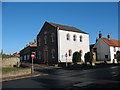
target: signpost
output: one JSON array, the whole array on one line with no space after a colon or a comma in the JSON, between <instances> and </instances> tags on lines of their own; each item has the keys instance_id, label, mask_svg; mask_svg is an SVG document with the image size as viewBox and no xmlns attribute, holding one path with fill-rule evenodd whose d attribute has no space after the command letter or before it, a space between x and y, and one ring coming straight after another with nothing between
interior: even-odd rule
<instances>
[{"instance_id":1,"label":"signpost","mask_svg":"<svg viewBox=\"0 0 120 90\"><path fill-rule=\"evenodd\" d=\"M31 72L32 74L34 72L33 61L34 56L35 58L35 54L32 53L31 55L32 61Z\"/></svg>"},{"instance_id":2,"label":"signpost","mask_svg":"<svg viewBox=\"0 0 120 90\"><path fill-rule=\"evenodd\" d=\"M65 54L66 60L66 68L68 66L67 61L67 57L68 57L67 53Z\"/></svg>"}]
</instances>

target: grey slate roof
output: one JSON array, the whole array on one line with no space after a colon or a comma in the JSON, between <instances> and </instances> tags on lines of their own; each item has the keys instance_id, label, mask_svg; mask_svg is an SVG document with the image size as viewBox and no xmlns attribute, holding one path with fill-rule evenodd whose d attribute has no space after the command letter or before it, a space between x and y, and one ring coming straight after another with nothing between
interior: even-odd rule
<instances>
[{"instance_id":1,"label":"grey slate roof","mask_svg":"<svg viewBox=\"0 0 120 90\"><path fill-rule=\"evenodd\" d=\"M86 34L89 34L81 30L71 26L59 24L48 22L46 23L48 23L55 27L59 27L59 29L69 31L77 32Z\"/></svg>"}]
</instances>

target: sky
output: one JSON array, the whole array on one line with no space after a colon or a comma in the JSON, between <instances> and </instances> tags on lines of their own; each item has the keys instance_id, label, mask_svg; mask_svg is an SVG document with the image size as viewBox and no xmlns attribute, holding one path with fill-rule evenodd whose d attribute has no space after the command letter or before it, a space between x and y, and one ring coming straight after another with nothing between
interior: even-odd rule
<instances>
[{"instance_id":1,"label":"sky","mask_svg":"<svg viewBox=\"0 0 120 90\"><path fill-rule=\"evenodd\" d=\"M18 52L25 47L25 45L34 40L41 29L45 21L61 24L72 26L84 31L85 32L89 33L90 37L90 44L94 44L97 37L98 37L99 31L101 31L103 35L103 37L107 37L107 34L110 33L112 39L117 39L118 41L118 3L116 2L3 2L2 5L2 47L4 51L4 53L8 54L12 54L13 53Z\"/></svg>"}]
</instances>

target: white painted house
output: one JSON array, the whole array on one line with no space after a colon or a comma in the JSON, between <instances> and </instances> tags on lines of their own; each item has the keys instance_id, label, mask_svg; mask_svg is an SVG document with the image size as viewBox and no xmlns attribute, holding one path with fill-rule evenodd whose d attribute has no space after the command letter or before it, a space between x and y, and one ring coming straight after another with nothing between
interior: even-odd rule
<instances>
[{"instance_id":1,"label":"white painted house","mask_svg":"<svg viewBox=\"0 0 120 90\"><path fill-rule=\"evenodd\" d=\"M103 38L101 32L99 35L99 39L97 39L97 41L94 46L93 49L94 52L96 52L97 61L110 61L112 63L114 58L115 61L116 62L115 56L116 58L116 52L119 51L120 51L120 40L115 40L110 38L110 34L108 34L107 38Z\"/></svg>"},{"instance_id":2,"label":"white painted house","mask_svg":"<svg viewBox=\"0 0 120 90\"><path fill-rule=\"evenodd\" d=\"M66 62L65 54L67 53L68 57L68 59L67 57L68 62L72 62L73 54L74 53L77 51L80 52L78 51L82 51L82 57L81 57L84 62L84 58L85 52L86 54L89 50L89 35L85 33L80 32L68 31L60 29L59 28L58 35L58 47L59 55L58 59L62 62Z\"/></svg>"},{"instance_id":3,"label":"white painted house","mask_svg":"<svg viewBox=\"0 0 120 90\"><path fill-rule=\"evenodd\" d=\"M82 51L82 59L84 62L84 57L85 53L89 51L89 34L85 32L84 32L81 30L74 27L60 24L53 23L49 22L45 22L45 23L42 28L38 35L37 36L37 43L38 49L37 47L38 53L38 62L39 60L42 64L42 62L55 63L62 62L60 63L66 62L66 58L65 56L66 52L68 56L67 58L67 62L72 62L73 54L74 53L77 51Z\"/></svg>"}]
</instances>

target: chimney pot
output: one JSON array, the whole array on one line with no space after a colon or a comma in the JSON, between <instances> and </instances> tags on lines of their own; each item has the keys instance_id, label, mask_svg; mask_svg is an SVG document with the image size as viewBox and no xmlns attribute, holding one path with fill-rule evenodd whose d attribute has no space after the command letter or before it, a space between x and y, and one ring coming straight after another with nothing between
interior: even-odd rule
<instances>
[{"instance_id":1,"label":"chimney pot","mask_svg":"<svg viewBox=\"0 0 120 90\"><path fill-rule=\"evenodd\" d=\"M107 35L108 40L110 40L110 33L108 33L108 37Z\"/></svg>"},{"instance_id":2,"label":"chimney pot","mask_svg":"<svg viewBox=\"0 0 120 90\"><path fill-rule=\"evenodd\" d=\"M100 30L99 33L99 38L102 38L102 34Z\"/></svg>"}]
</instances>

